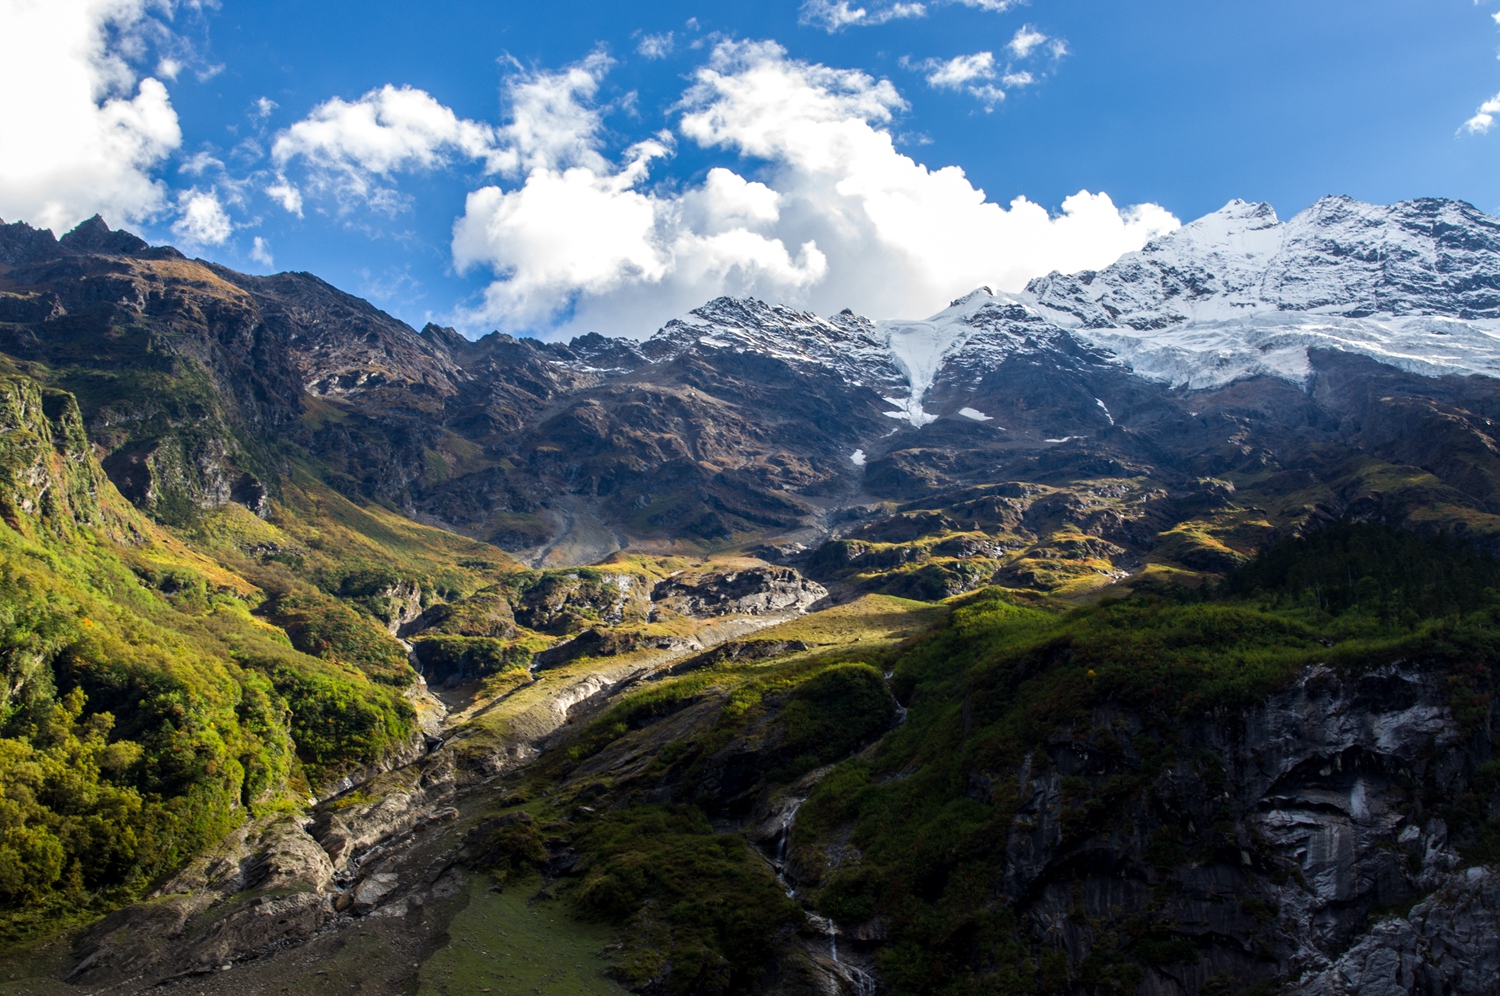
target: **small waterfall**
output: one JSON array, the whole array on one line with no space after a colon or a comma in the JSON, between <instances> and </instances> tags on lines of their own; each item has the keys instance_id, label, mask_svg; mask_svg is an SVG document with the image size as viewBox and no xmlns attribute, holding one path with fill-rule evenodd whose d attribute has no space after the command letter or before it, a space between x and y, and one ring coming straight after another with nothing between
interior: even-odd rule
<instances>
[{"instance_id":1,"label":"small waterfall","mask_svg":"<svg viewBox=\"0 0 1500 996\"><path fill-rule=\"evenodd\" d=\"M838 928L832 919L808 912L806 915L809 923L828 936L830 958L839 977L849 985L855 996L875 996L878 990L878 983L872 975L857 965L840 960L837 942Z\"/></svg>"},{"instance_id":2,"label":"small waterfall","mask_svg":"<svg viewBox=\"0 0 1500 996\"><path fill-rule=\"evenodd\" d=\"M795 898L796 891L785 878L784 870L786 849L790 833L795 821L796 814L806 797L796 800L790 809L783 815L778 841L775 861L776 877L785 890L787 898Z\"/></svg>"},{"instance_id":3,"label":"small waterfall","mask_svg":"<svg viewBox=\"0 0 1500 996\"><path fill-rule=\"evenodd\" d=\"M838 929L832 918L819 915L809 910L804 909L808 924L828 938L829 959L842 990L855 996L877 996L879 986L875 977L858 966L841 961L837 943ZM788 898L796 898L796 890L785 877L786 854L791 832L795 825L796 816L806 797L794 800L781 818L774 863L777 879L785 889Z\"/></svg>"},{"instance_id":4,"label":"small waterfall","mask_svg":"<svg viewBox=\"0 0 1500 996\"><path fill-rule=\"evenodd\" d=\"M842 965L839 959L836 939L837 929L831 918L827 918L807 911L806 915L808 922L826 934L829 940L830 958L837 965Z\"/></svg>"},{"instance_id":5,"label":"small waterfall","mask_svg":"<svg viewBox=\"0 0 1500 996\"><path fill-rule=\"evenodd\" d=\"M784 863L785 851L790 831L794 823L797 811L806 799L798 799L788 812L782 817L780 836L778 842L776 861L779 866Z\"/></svg>"},{"instance_id":6,"label":"small waterfall","mask_svg":"<svg viewBox=\"0 0 1500 996\"><path fill-rule=\"evenodd\" d=\"M908 709L897 702L896 707L897 726L901 725L905 723L908 715ZM886 682L890 682L894 675L894 669L883 672Z\"/></svg>"},{"instance_id":7,"label":"small waterfall","mask_svg":"<svg viewBox=\"0 0 1500 996\"><path fill-rule=\"evenodd\" d=\"M874 996L877 991L877 983L874 977L857 967L851 965L845 966L849 974L849 980L855 989L855 996Z\"/></svg>"}]
</instances>

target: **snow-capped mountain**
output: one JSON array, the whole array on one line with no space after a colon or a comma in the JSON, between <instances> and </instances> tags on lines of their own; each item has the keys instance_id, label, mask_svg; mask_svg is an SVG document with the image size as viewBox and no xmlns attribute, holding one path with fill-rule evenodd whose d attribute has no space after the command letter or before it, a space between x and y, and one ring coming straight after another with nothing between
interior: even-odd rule
<instances>
[{"instance_id":1,"label":"snow-capped mountain","mask_svg":"<svg viewBox=\"0 0 1500 996\"><path fill-rule=\"evenodd\" d=\"M752 299L719 298L668 324L646 343L644 354L657 361L672 359L692 349L730 349L823 368L836 373L852 386L874 388L894 408L886 415L921 427L938 417L924 410L921 402L940 375L977 377L1014 352L1057 348L1067 330L1049 321L1039 309L982 287L927 320L871 321L846 311L829 319Z\"/></svg>"},{"instance_id":2,"label":"snow-capped mountain","mask_svg":"<svg viewBox=\"0 0 1500 996\"><path fill-rule=\"evenodd\" d=\"M1124 257L1103 271L1040 277L1019 294L999 294L982 287L924 321L870 321L845 312L831 319L759 302L721 298L667 325L649 343L647 355L665 359L695 346L748 350L837 370L850 382L884 390L896 416L921 427L938 417L922 407L926 394L938 381L975 381L1002 359L1018 351L1094 347L1141 377L1200 390L1263 374L1303 384L1311 371L1309 349L1357 353L1412 373L1433 376L1450 373L1500 376L1500 222L1459 201L1429 199L1382 207L1330 196L1283 223L1269 205L1236 201Z\"/></svg>"},{"instance_id":3,"label":"snow-capped mountain","mask_svg":"<svg viewBox=\"0 0 1500 996\"><path fill-rule=\"evenodd\" d=\"M1193 388L1207 388L1262 373L1300 382L1309 374L1308 349L1327 349L1361 354L1414 373L1432 376L1448 373L1500 375L1500 222L1459 201L1428 199L1381 206L1330 196L1283 223L1269 205L1236 201L1124 257L1103 271L1043 277L1031 283L1022 296L1080 337L1109 350L1138 375Z\"/></svg>"}]
</instances>

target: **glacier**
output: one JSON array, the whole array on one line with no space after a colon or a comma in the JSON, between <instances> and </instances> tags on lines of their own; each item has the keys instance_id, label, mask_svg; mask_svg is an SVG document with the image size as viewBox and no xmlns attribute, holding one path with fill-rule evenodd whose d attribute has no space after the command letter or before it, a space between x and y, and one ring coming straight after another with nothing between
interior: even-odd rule
<instances>
[{"instance_id":1,"label":"glacier","mask_svg":"<svg viewBox=\"0 0 1500 996\"><path fill-rule=\"evenodd\" d=\"M972 408L937 414L923 407L938 378L966 377L974 383L1007 356L1064 348L1071 338L1146 379L1189 390L1213 389L1250 377L1269 376L1307 387L1313 350L1354 353L1421 376L1474 375L1500 377L1500 221L1461 201L1430 198L1383 206L1329 196L1284 222L1269 205L1237 200L1130 253L1103 270L1042 276L1015 294L980 287L924 320L869 320L846 310L830 318L752 299L719 298L669 323L643 344L647 357L667 360L689 349L737 349L833 369L852 384L871 387L893 407L886 416L918 429L948 415L975 420Z\"/></svg>"}]
</instances>

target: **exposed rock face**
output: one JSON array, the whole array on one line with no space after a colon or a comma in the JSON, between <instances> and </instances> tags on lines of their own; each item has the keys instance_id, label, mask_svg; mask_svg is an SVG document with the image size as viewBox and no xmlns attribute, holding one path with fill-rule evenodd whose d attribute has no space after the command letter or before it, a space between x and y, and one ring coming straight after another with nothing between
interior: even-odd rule
<instances>
[{"instance_id":1,"label":"exposed rock face","mask_svg":"<svg viewBox=\"0 0 1500 996\"><path fill-rule=\"evenodd\" d=\"M4 479L0 481L0 515L10 527L26 533L34 521L60 535L70 535L79 524L102 525L104 515L99 503L99 491L102 481L92 460L80 413L71 394L39 390L35 381L20 377L0 378L0 448L3 452Z\"/></svg>"},{"instance_id":2,"label":"exposed rock face","mask_svg":"<svg viewBox=\"0 0 1500 996\"><path fill-rule=\"evenodd\" d=\"M702 646L687 638L658 634L622 631L604 631L597 629L589 629L577 637L534 655L532 662L532 670L546 670L586 657L610 657L645 649L672 651L697 648Z\"/></svg>"},{"instance_id":3,"label":"exposed rock face","mask_svg":"<svg viewBox=\"0 0 1500 996\"><path fill-rule=\"evenodd\" d=\"M1337 959L1331 968L1306 979L1289 991L1300 996L1389 996L1493 993L1500 976L1500 878L1493 868L1475 867L1447 878L1440 887L1404 917L1382 922Z\"/></svg>"},{"instance_id":4,"label":"exposed rock face","mask_svg":"<svg viewBox=\"0 0 1500 996\"><path fill-rule=\"evenodd\" d=\"M304 825L300 817L285 813L248 823L213 851L197 859L162 888L155 899L120 910L89 929L75 942L76 962L67 979L74 984L138 992L175 978L215 973L230 966L263 960L347 929L353 921L385 908L388 916L402 916L457 893L467 877L453 866L461 854L446 832L459 812L450 805L455 789L451 755L436 755L376 777L362 785L366 800L325 809Z\"/></svg>"},{"instance_id":5,"label":"exposed rock face","mask_svg":"<svg viewBox=\"0 0 1500 996\"><path fill-rule=\"evenodd\" d=\"M198 858L163 887L156 902L126 908L96 924L78 940L79 960L68 975L70 983L90 986L133 978L163 979L218 970L228 961L268 953L303 942L333 919L333 863L293 815L278 815L244 825L211 853Z\"/></svg>"},{"instance_id":6,"label":"exposed rock face","mask_svg":"<svg viewBox=\"0 0 1500 996\"><path fill-rule=\"evenodd\" d=\"M1197 960L1164 968L1147 967L1142 993L1198 992L1215 976L1248 985L1271 979L1302 979L1302 994L1382 991L1361 986L1389 985L1424 992L1487 992L1484 988L1442 987L1480 978L1496 951L1478 939L1497 916L1495 885L1489 871L1468 868L1448 844L1447 827L1426 808L1461 792L1488 757L1488 737L1464 735L1444 704L1447 669L1403 662L1354 673L1312 667L1293 687L1238 715L1218 716L1182 731L1178 751L1194 759L1174 764L1160 775L1146 799L1091 824L1070 810L1068 779L1084 779L1098 788L1136 768L1143 724L1128 712L1094 716L1091 735L1056 739L1026 760L1019 783L1001 784L980 771L971 776L972 790L992 796L1019 791L1021 804L1005 844L1006 872L1001 888L1033 937L1056 936L1076 964L1130 918L1147 914L1173 937L1191 939ZM1209 853L1183 854L1214 825L1236 842ZM1407 916L1370 927L1371 915L1430 895Z\"/></svg>"},{"instance_id":7,"label":"exposed rock face","mask_svg":"<svg viewBox=\"0 0 1500 996\"><path fill-rule=\"evenodd\" d=\"M762 615L786 612L801 613L828 593L821 585L803 578L795 569L783 567L759 567L731 573L675 576L656 583L651 594L652 602L688 617L701 618L734 614L747 615Z\"/></svg>"}]
</instances>

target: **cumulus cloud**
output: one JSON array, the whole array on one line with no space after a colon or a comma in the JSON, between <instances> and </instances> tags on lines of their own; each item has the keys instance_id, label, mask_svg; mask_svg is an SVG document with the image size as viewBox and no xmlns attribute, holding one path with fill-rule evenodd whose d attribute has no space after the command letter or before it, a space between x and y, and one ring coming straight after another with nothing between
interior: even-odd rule
<instances>
[{"instance_id":1,"label":"cumulus cloud","mask_svg":"<svg viewBox=\"0 0 1500 996\"><path fill-rule=\"evenodd\" d=\"M279 171L296 159L304 160L314 189L332 192L346 207L361 203L390 211L400 204L400 198L388 181L397 172L433 169L446 164L456 155L472 158L487 158L495 148L495 129L485 124L464 119L420 89L387 85L351 101L331 98L277 136L270 154ZM301 192L281 179L266 191L292 213L301 213Z\"/></svg>"},{"instance_id":2,"label":"cumulus cloud","mask_svg":"<svg viewBox=\"0 0 1500 996\"><path fill-rule=\"evenodd\" d=\"M265 193L279 203L285 211L298 217L303 217L303 201L302 194L299 188L284 176L278 175L274 182L265 188Z\"/></svg>"},{"instance_id":3,"label":"cumulus cloud","mask_svg":"<svg viewBox=\"0 0 1500 996\"><path fill-rule=\"evenodd\" d=\"M1494 126L1496 114L1500 114L1500 93L1482 103L1474 116L1467 120L1460 129L1472 134L1481 134L1486 133Z\"/></svg>"},{"instance_id":4,"label":"cumulus cloud","mask_svg":"<svg viewBox=\"0 0 1500 996\"><path fill-rule=\"evenodd\" d=\"M923 17L927 12L926 6L919 2L894 2L869 8L864 6L854 6L847 0L805 0L800 12L800 19L803 24L822 28L832 33L854 26L872 26L887 23L894 20Z\"/></svg>"},{"instance_id":5,"label":"cumulus cloud","mask_svg":"<svg viewBox=\"0 0 1500 996\"><path fill-rule=\"evenodd\" d=\"M150 174L182 143L179 122L164 85L154 77L141 78L119 52L144 50L143 34L159 26L149 12L172 6L163 0L0 0L0 92L9 95L0 102L0 218L28 221L61 233L97 211L116 224L154 217L168 207L168 190Z\"/></svg>"},{"instance_id":6,"label":"cumulus cloud","mask_svg":"<svg viewBox=\"0 0 1500 996\"><path fill-rule=\"evenodd\" d=\"M514 87L567 94L568 102L549 105L573 130L573 142L549 141L550 153L517 158L517 184L487 186L472 193L454 230L454 261L464 272L483 267L495 274L481 303L458 319L469 327L648 334L665 319L721 293L750 294L829 312L847 305L874 317L921 316L983 283L1014 291L1044 272L1101 267L1178 223L1155 204L1119 209L1106 194L1081 191L1064 201L1057 216L1025 198L994 204L955 165L931 170L897 149L890 128L907 105L891 83L863 73L794 60L774 43L722 42L698 71L680 103L678 135L656 135L611 161L602 153L602 111L589 100L598 86L569 86L542 73ZM718 167L687 189L649 185L651 167L681 140L738 156L755 174ZM517 99L510 136L552 130L529 118L540 108Z\"/></svg>"},{"instance_id":7,"label":"cumulus cloud","mask_svg":"<svg viewBox=\"0 0 1500 996\"><path fill-rule=\"evenodd\" d=\"M674 32L669 31L663 34L645 34L640 40L636 48L637 53L648 59L656 59L665 58L674 51Z\"/></svg>"},{"instance_id":8,"label":"cumulus cloud","mask_svg":"<svg viewBox=\"0 0 1500 996\"><path fill-rule=\"evenodd\" d=\"M997 86L992 82L1000 75L992 52L985 51L946 60L929 59L919 63L903 60L903 64L910 68L925 70L927 84L936 89L965 92L981 100L989 111L1005 98L1004 86L1023 85L1019 74L1008 72L1000 79L1003 86ZM1031 82L1029 74L1025 74L1025 83Z\"/></svg>"},{"instance_id":9,"label":"cumulus cloud","mask_svg":"<svg viewBox=\"0 0 1500 996\"><path fill-rule=\"evenodd\" d=\"M462 272L484 266L497 276L470 320L517 328L544 326L569 309L640 290L681 303L727 285L743 291L802 287L823 278L827 263L814 244L802 244L794 254L783 243L756 230L779 220L777 192L722 168L711 170L702 185L672 196L646 188L652 161L672 154L673 138L668 132L632 145L616 163L601 153L602 111L591 102L609 62L596 58L557 74L539 73L515 79L509 87L512 122L499 132L507 144L498 159L524 178L518 187L486 186L470 194L453 233L453 259Z\"/></svg>"},{"instance_id":10,"label":"cumulus cloud","mask_svg":"<svg viewBox=\"0 0 1500 996\"><path fill-rule=\"evenodd\" d=\"M180 216L172 225L172 231L187 243L197 246L216 246L224 244L233 232L233 224L222 204L216 189L202 190L195 188L180 193L178 201Z\"/></svg>"},{"instance_id":11,"label":"cumulus cloud","mask_svg":"<svg viewBox=\"0 0 1500 996\"><path fill-rule=\"evenodd\" d=\"M875 26L902 19L926 17L931 7L953 4L994 13L1003 13L1022 4L1026 0L930 0L926 3L909 0L887 0L867 6L855 5L847 0L804 0L800 12L801 23L835 33L846 28Z\"/></svg>"},{"instance_id":12,"label":"cumulus cloud","mask_svg":"<svg viewBox=\"0 0 1500 996\"><path fill-rule=\"evenodd\" d=\"M225 163L207 151L199 151L186 158L180 167L180 171L194 176L201 176L208 171L223 171Z\"/></svg>"},{"instance_id":13,"label":"cumulus cloud","mask_svg":"<svg viewBox=\"0 0 1500 996\"><path fill-rule=\"evenodd\" d=\"M1036 30L1031 25L1026 25L1017 30L1011 41L1007 44L1007 49L1017 58L1026 58L1036 49L1048 40L1048 36Z\"/></svg>"},{"instance_id":14,"label":"cumulus cloud","mask_svg":"<svg viewBox=\"0 0 1500 996\"><path fill-rule=\"evenodd\" d=\"M929 85L941 89L960 89L976 80L991 79L996 75L995 60L992 52L984 51L968 55L961 55L946 61L929 60L924 64L929 71L926 78Z\"/></svg>"},{"instance_id":15,"label":"cumulus cloud","mask_svg":"<svg viewBox=\"0 0 1500 996\"><path fill-rule=\"evenodd\" d=\"M1048 69L1038 68L1037 73L1025 68L1017 68L1013 62L1002 67L992 51L982 51L946 59L928 59L917 61L904 57L901 61L903 67L923 71L927 84L935 89L967 93L983 102L987 112L992 110L1006 97L1006 92L1034 84L1039 76L1048 76ZM1027 25L1017 30L1005 50L1013 60L1027 60L1044 47L1054 61L1067 53L1065 40L1053 38Z\"/></svg>"},{"instance_id":16,"label":"cumulus cloud","mask_svg":"<svg viewBox=\"0 0 1500 996\"><path fill-rule=\"evenodd\" d=\"M269 269L274 267L274 261L268 241L262 237L256 236L253 240L250 256L252 260Z\"/></svg>"}]
</instances>

